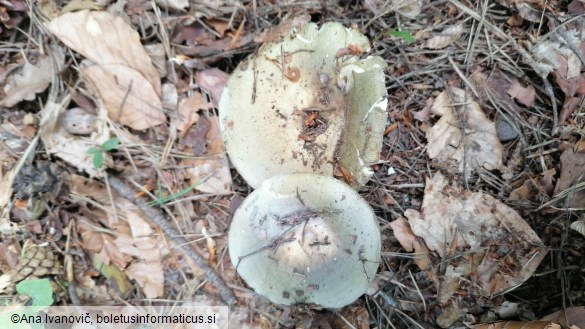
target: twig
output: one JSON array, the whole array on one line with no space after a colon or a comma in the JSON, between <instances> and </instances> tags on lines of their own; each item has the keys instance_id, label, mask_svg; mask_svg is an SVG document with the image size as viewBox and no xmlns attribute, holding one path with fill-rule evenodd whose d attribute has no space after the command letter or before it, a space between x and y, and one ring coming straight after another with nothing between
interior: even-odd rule
<instances>
[{"instance_id":1,"label":"twig","mask_svg":"<svg viewBox=\"0 0 585 329\"><path fill-rule=\"evenodd\" d=\"M193 249L189 247L189 241L179 235L178 231L166 220L161 212L155 208L151 207L148 202L141 198L135 198L135 193L133 189L116 177L110 176L109 183L114 190L123 197L135 203L144 214L158 226L159 226L166 235L172 236L176 243L180 246L184 253L194 261L204 273L205 277L216 287L223 301L229 305L235 304L236 300L235 295L223 280L213 268L209 266L205 259L201 256Z\"/></svg>"}]
</instances>

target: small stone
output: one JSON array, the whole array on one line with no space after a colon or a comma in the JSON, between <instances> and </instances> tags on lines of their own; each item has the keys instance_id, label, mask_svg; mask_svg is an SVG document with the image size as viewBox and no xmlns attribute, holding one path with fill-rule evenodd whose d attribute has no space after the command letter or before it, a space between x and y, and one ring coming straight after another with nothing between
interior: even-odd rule
<instances>
[{"instance_id":1,"label":"small stone","mask_svg":"<svg viewBox=\"0 0 585 329\"><path fill-rule=\"evenodd\" d=\"M498 116L496 119L496 128L499 140L502 142L504 142L512 140L518 137L518 132L514 127L512 123L502 116Z\"/></svg>"}]
</instances>

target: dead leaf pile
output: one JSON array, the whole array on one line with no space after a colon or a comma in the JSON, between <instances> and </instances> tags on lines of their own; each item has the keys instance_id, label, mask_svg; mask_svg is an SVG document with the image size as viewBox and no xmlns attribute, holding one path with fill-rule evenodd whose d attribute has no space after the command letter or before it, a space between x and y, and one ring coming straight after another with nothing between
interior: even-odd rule
<instances>
[{"instance_id":1,"label":"dead leaf pile","mask_svg":"<svg viewBox=\"0 0 585 329\"><path fill-rule=\"evenodd\" d=\"M503 166L502 159L502 147L497 135L494 123L489 121L477 103L473 100L471 96L460 89L452 88L448 91L444 91L437 96L431 108L432 113L441 117L427 133L428 147L427 151L430 158L441 162L445 162L456 171L469 173L480 168L488 170L501 170Z\"/></svg>"},{"instance_id":2,"label":"dead leaf pile","mask_svg":"<svg viewBox=\"0 0 585 329\"><path fill-rule=\"evenodd\" d=\"M69 47L87 58L82 64L81 69L86 83L93 93L96 99L100 100L110 119L138 130L149 128L166 122L166 117L162 110L160 77L149 56L140 42L140 38L137 32L120 18L105 12L93 12L85 10L74 13L67 13L56 18L47 24L47 28Z\"/></svg>"},{"instance_id":3,"label":"dead leaf pile","mask_svg":"<svg viewBox=\"0 0 585 329\"><path fill-rule=\"evenodd\" d=\"M568 119L580 102L585 93L585 22L576 19L575 23L571 23L557 27L553 24L549 24L549 28L555 32L547 39L534 45L531 50L534 56L539 62L537 68L541 76L546 76L550 73L554 76L557 84L565 94L565 98L562 110L559 116L559 124L564 123Z\"/></svg>"},{"instance_id":4,"label":"dead leaf pile","mask_svg":"<svg viewBox=\"0 0 585 329\"><path fill-rule=\"evenodd\" d=\"M415 251L418 255L415 261L420 268L424 270L436 285L438 301L443 305L443 313L437 320L441 327L447 327L470 307L469 297L481 298L490 298L513 288L531 277L547 252L540 239L525 221L515 211L489 195L479 192L470 192L448 181L442 174L438 173L426 182L424 198L421 211L406 210L404 214L407 219L401 218L391 223L394 234L402 246L409 251ZM470 296L465 296L458 294L463 291Z\"/></svg>"},{"instance_id":5,"label":"dead leaf pile","mask_svg":"<svg viewBox=\"0 0 585 329\"><path fill-rule=\"evenodd\" d=\"M95 200L104 206L103 210L87 211L78 222L78 228L84 248L93 254L94 262L104 266L95 267L107 277L114 276L116 285L123 293L122 288L130 286L127 282L126 276L139 284L147 298L153 298L162 297L164 290L164 276L162 263L163 251L167 250L159 235L157 238L152 229L144 219L142 213L135 205L123 198L116 198L116 215L113 214L109 195L104 185L77 175L73 175L69 177L72 195L80 201ZM124 275L116 273L121 271Z\"/></svg>"},{"instance_id":6,"label":"dead leaf pile","mask_svg":"<svg viewBox=\"0 0 585 329\"><path fill-rule=\"evenodd\" d=\"M96 145L100 145L109 139L110 131L104 120L96 120L94 123L95 132L89 137L72 135L63 125L62 117L66 111L63 105L50 101L41 110L40 131L40 135L48 152L64 160L73 166L87 173L93 177L101 177L103 174L103 169L94 167L92 155L88 151ZM111 156L107 153L103 155L106 163L111 162Z\"/></svg>"},{"instance_id":7,"label":"dead leaf pile","mask_svg":"<svg viewBox=\"0 0 585 329\"><path fill-rule=\"evenodd\" d=\"M16 70L13 74L9 76L3 88L3 98L0 99L0 106L11 107L24 100L34 100L37 93L43 92L49 85L58 70L53 64L52 58L45 55L40 55L35 64L28 61L23 64L20 69ZM58 65L62 65L64 60L64 55L61 53L59 57L54 57Z\"/></svg>"}]
</instances>

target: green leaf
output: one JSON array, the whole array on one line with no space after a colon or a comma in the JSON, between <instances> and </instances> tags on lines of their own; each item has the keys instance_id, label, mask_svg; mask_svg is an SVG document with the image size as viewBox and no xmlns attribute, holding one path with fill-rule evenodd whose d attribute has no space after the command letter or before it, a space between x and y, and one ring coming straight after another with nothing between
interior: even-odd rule
<instances>
[{"instance_id":1,"label":"green leaf","mask_svg":"<svg viewBox=\"0 0 585 329\"><path fill-rule=\"evenodd\" d=\"M398 37L403 39L407 44L411 44L414 40L413 36L410 32L406 31L389 30L387 33L392 36Z\"/></svg>"},{"instance_id":2,"label":"green leaf","mask_svg":"<svg viewBox=\"0 0 585 329\"><path fill-rule=\"evenodd\" d=\"M87 153L91 155L92 154L94 154L102 152L101 150L95 147L90 147L92 148L88 149Z\"/></svg>"},{"instance_id":3,"label":"green leaf","mask_svg":"<svg viewBox=\"0 0 585 329\"><path fill-rule=\"evenodd\" d=\"M102 152L98 152L93 155L93 164L95 169L99 169L103 166L104 162L104 155Z\"/></svg>"},{"instance_id":4,"label":"green leaf","mask_svg":"<svg viewBox=\"0 0 585 329\"><path fill-rule=\"evenodd\" d=\"M30 279L23 281L16 285L16 289L18 293L30 296L32 299L32 306L51 306L54 300L52 296L53 292L49 280L45 278L46 279Z\"/></svg>"},{"instance_id":5,"label":"green leaf","mask_svg":"<svg viewBox=\"0 0 585 329\"><path fill-rule=\"evenodd\" d=\"M101 147L103 151L107 152L113 150L117 148L119 144L119 139L116 137L114 137L107 140L107 141L103 143Z\"/></svg>"}]
</instances>

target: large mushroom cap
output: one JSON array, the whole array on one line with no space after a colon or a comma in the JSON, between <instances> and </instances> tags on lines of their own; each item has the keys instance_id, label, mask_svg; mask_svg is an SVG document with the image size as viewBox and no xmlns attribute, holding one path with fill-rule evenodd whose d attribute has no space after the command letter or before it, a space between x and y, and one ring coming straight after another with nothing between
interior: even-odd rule
<instances>
[{"instance_id":1,"label":"large mushroom cap","mask_svg":"<svg viewBox=\"0 0 585 329\"><path fill-rule=\"evenodd\" d=\"M326 307L337 308L352 303L368 289L376 273L380 260L381 239L376 218L371 208L364 199L348 185L332 177L306 173L275 176L267 180L246 198L235 214L229 233L229 251L231 259L239 274L255 291L276 303L285 304L312 303Z\"/></svg>"},{"instance_id":2,"label":"large mushroom cap","mask_svg":"<svg viewBox=\"0 0 585 329\"><path fill-rule=\"evenodd\" d=\"M223 93L219 106L220 122L227 151L234 165L247 182L254 188L259 187L263 180L278 174L302 172L318 173L331 176L342 171L347 181L355 188L364 185L372 174L369 165L379 159L386 116L385 62L379 57L359 58L370 49L369 40L357 30L349 29L338 23L326 23L320 29L312 23L304 27L297 33L292 33L281 42L264 44L257 53L241 63L233 73Z\"/></svg>"}]
</instances>

